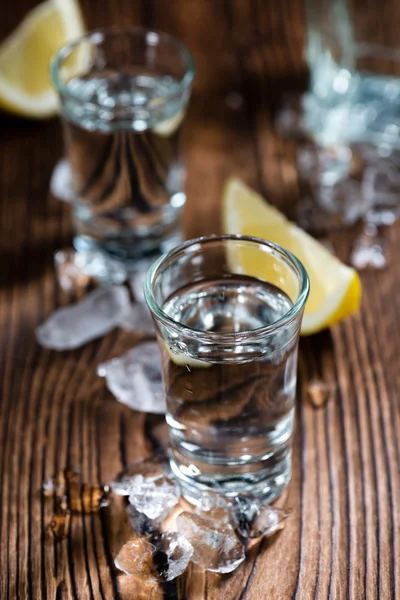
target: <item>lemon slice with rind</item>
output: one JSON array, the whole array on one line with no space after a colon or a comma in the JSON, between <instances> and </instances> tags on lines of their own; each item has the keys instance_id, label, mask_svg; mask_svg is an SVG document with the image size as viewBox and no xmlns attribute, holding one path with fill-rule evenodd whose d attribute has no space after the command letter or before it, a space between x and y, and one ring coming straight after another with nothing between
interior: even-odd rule
<instances>
[{"instance_id":1,"label":"lemon slice with rind","mask_svg":"<svg viewBox=\"0 0 400 600\"><path fill-rule=\"evenodd\" d=\"M184 116L183 110L175 115L153 126L152 130L162 137L168 137L174 134L182 123Z\"/></svg>"},{"instance_id":2,"label":"lemon slice with rind","mask_svg":"<svg viewBox=\"0 0 400 600\"><path fill-rule=\"evenodd\" d=\"M84 33L84 25L79 5L77 0L47 0L31 10L15 30L0 44L0 107L21 116L36 118L46 118L58 113L58 103L57 94L51 82L49 71L50 59L63 45L80 36Z\"/></svg>"},{"instance_id":3,"label":"lemon slice with rind","mask_svg":"<svg viewBox=\"0 0 400 600\"><path fill-rule=\"evenodd\" d=\"M310 279L310 294L306 305L301 331L303 335L314 333L334 324L355 312L360 307L361 297L361 283L357 272L340 261L321 244L304 231L286 219L282 213L272 206L238 179L229 179L225 188L222 208L224 233L250 235L271 241L291 251L304 264ZM293 299L289 282L287 287L281 285L279 272L275 272L262 259L257 261L257 254L250 255L248 249L244 247L230 257L230 261L234 261L239 272L266 279L284 290Z\"/></svg>"},{"instance_id":4,"label":"lemon slice with rind","mask_svg":"<svg viewBox=\"0 0 400 600\"><path fill-rule=\"evenodd\" d=\"M212 366L212 363L193 358L184 353L176 351L176 350L171 348L166 342L164 345L169 357L176 365L184 367L195 368L208 368Z\"/></svg>"}]
</instances>

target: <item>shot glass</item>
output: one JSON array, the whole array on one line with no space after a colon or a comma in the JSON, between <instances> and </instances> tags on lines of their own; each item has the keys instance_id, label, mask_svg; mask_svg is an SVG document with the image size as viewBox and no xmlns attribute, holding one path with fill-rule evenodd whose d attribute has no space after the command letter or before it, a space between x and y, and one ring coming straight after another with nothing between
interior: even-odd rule
<instances>
[{"instance_id":1,"label":"shot glass","mask_svg":"<svg viewBox=\"0 0 400 600\"><path fill-rule=\"evenodd\" d=\"M279 496L291 478L292 437L294 422L298 340L304 308L309 292L309 279L303 266L295 256L277 245L258 238L235 235L213 236L189 241L175 248L152 265L145 283L145 298L154 318L161 355L167 405L167 423L169 428L171 469L181 484L187 498L195 502L200 489L211 489L229 497L241 493L256 494L270 501Z\"/></svg>"},{"instance_id":2,"label":"shot glass","mask_svg":"<svg viewBox=\"0 0 400 600\"><path fill-rule=\"evenodd\" d=\"M389 224L400 216L400 56L396 24L400 17L400 5L396 3L385 4L384 11L378 1L357 7L352 0L306 0L307 57L310 70L310 89L303 99L303 113L304 125L315 145L302 151L299 158L299 172L304 181L308 183L317 202L333 225L350 225L361 217L374 225Z\"/></svg>"},{"instance_id":3,"label":"shot glass","mask_svg":"<svg viewBox=\"0 0 400 600\"><path fill-rule=\"evenodd\" d=\"M78 250L101 250L125 262L159 250L163 251L178 242L180 235L179 216L186 199L184 191L184 173L180 144L182 123L185 115L194 76L194 63L188 50L175 38L166 34L139 28L119 29L112 28L93 32L62 48L54 58L51 67L52 78L60 97L66 154L72 174L73 197L71 201L76 234L74 244Z\"/></svg>"}]
</instances>

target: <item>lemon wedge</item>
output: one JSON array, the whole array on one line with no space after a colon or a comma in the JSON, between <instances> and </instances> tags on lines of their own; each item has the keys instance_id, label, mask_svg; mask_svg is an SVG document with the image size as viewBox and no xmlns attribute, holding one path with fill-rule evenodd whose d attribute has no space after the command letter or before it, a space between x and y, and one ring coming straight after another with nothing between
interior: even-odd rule
<instances>
[{"instance_id":1,"label":"lemon wedge","mask_svg":"<svg viewBox=\"0 0 400 600\"><path fill-rule=\"evenodd\" d=\"M301 332L304 335L315 333L338 322L353 313L359 308L361 300L361 283L357 272L340 261L321 244L304 231L286 219L286 217L238 179L228 179L223 196L222 219L224 233L249 235L262 238L278 244L292 252L304 264L310 279L310 294L306 305ZM254 254L250 256L246 247L232 257L241 273L267 277L273 283L277 283L270 279L271 273L265 273L265 265L260 261L258 265Z\"/></svg>"},{"instance_id":2,"label":"lemon wedge","mask_svg":"<svg viewBox=\"0 0 400 600\"><path fill-rule=\"evenodd\" d=\"M57 95L52 85L49 72L49 65L51 57L65 44L84 33L84 26L80 8L76 0L47 0L32 9L9 37L0 44L0 107L21 116L37 118L44 118L52 116L58 112L58 104Z\"/></svg>"},{"instance_id":3,"label":"lemon wedge","mask_svg":"<svg viewBox=\"0 0 400 600\"><path fill-rule=\"evenodd\" d=\"M153 131L159 135L163 137L168 137L175 133L182 122L184 117L184 113L185 112L181 111L172 117L159 123L153 127Z\"/></svg>"},{"instance_id":4,"label":"lemon wedge","mask_svg":"<svg viewBox=\"0 0 400 600\"><path fill-rule=\"evenodd\" d=\"M173 350L168 344L164 342L165 348L171 360L178 366L193 368L207 368L212 366L212 363L207 362L202 360L193 358L184 353Z\"/></svg>"}]
</instances>

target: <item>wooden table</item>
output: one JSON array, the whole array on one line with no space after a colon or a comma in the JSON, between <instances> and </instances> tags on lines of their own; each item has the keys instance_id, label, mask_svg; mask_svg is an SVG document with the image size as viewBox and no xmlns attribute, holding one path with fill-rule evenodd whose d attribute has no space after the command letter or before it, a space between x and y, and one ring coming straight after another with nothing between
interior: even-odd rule
<instances>
[{"instance_id":1,"label":"wooden table","mask_svg":"<svg viewBox=\"0 0 400 600\"><path fill-rule=\"evenodd\" d=\"M53 165L63 151L58 121L30 122L1 115L0 178L1 201L0 224L1 427L0 466L0 599L105 599L169 598L243 600L400 598L400 368L399 236L396 225L387 233L393 261L388 270L363 274L364 294L361 313L331 330L301 342L297 430L294 448L294 471L287 501L294 511L284 531L271 542L264 541L231 576L220 577L191 571L178 581L156 589L143 588L116 570L112 559L130 534L122 500L117 499L99 515L73 517L69 539L57 545L46 542L45 527L52 513L52 503L39 493L43 480L67 464L80 466L86 482L107 483L129 461L148 454L165 430L159 419L131 411L114 400L94 371L97 364L128 349L136 339L117 330L75 352L56 353L37 347L33 330L53 309L74 300L57 286L52 265L54 251L70 245L71 233L69 207L48 195L48 184ZM272 110L280 100L280 93L304 81L305 66L301 59L304 34L302 0L102 0L83 0L88 26L141 24L167 30L185 41L195 56L198 72L186 130L188 166L188 200L185 220L187 237L219 231L219 202L223 183L228 174L236 173L276 203L291 209L299 196L292 146L281 142L272 131ZM306 384L313 376L338 383L337 394L325 409L316 410L306 401ZM13 28L35 0L16 0L3 6L1 28L4 35ZM346 258L352 232L333 237L337 252Z\"/></svg>"}]
</instances>

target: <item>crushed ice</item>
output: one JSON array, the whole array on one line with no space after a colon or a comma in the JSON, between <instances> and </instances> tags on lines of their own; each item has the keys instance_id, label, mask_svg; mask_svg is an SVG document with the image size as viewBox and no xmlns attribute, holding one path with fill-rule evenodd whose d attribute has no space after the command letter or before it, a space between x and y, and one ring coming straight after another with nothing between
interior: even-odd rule
<instances>
[{"instance_id":1,"label":"crushed ice","mask_svg":"<svg viewBox=\"0 0 400 600\"><path fill-rule=\"evenodd\" d=\"M136 301L139 303L145 303L144 292L144 283L148 272L150 267L156 258L153 257L151 258L144 258L135 262L134 264L129 266L129 274L128 279L131 289Z\"/></svg>"},{"instance_id":2,"label":"crushed ice","mask_svg":"<svg viewBox=\"0 0 400 600\"><path fill-rule=\"evenodd\" d=\"M271 536L284 527L287 518L289 513L283 509L264 504L254 498L242 496L237 496L233 503L233 521L236 529L242 538L257 538L262 536L267 537Z\"/></svg>"},{"instance_id":3,"label":"crushed ice","mask_svg":"<svg viewBox=\"0 0 400 600\"><path fill-rule=\"evenodd\" d=\"M378 235L378 231L375 225L369 223L365 225L364 230L356 239L353 245L350 257L350 261L353 266L359 270L370 269L380 270L386 268L388 261L387 245L384 239Z\"/></svg>"},{"instance_id":4,"label":"crushed ice","mask_svg":"<svg viewBox=\"0 0 400 600\"><path fill-rule=\"evenodd\" d=\"M165 397L162 380L161 363L157 342L147 342L135 347L120 357L112 359L98 366L97 374L105 378L109 389L120 402L135 410L160 414L164 414L166 410Z\"/></svg>"},{"instance_id":5,"label":"crushed ice","mask_svg":"<svg viewBox=\"0 0 400 600\"><path fill-rule=\"evenodd\" d=\"M111 483L110 486L114 494L125 496L129 496L131 483L133 478L138 475L141 475L146 477L160 475L164 473L164 465L159 458L155 456L150 457L138 459L129 465L120 472Z\"/></svg>"},{"instance_id":6,"label":"crushed ice","mask_svg":"<svg viewBox=\"0 0 400 600\"><path fill-rule=\"evenodd\" d=\"M121 318L130 302L128 290L123 286L100 287L86 295L84 299L76 304L56 310L36 331L36 339L43 347L59 350L68 350L77 348L88 342L104 335L119 324Z\"/></svg>"},{"instance_id":7,"label":"crushed ice","mask_svg":"<svg viewBox=\"0 0 400 600\"><path fill-rule=\"evenodd\" d=\"M127 277L127 272L123 263L112 259L102 252L94 250L80 251L73 249L55 251L54 258L54 263L57 279L61 288L67 291L84 291L91 282L107 285L124 283Z\"/></svg>"},{"instance_id":8,"label":"crushed ice","mask_svg":"<svg viewBox=\"0 0 400 600\"><path fill-rule=\"evenodd\" d=\"M232 526L228 523L223 523L215 521L211 518L187 511L186 511L177 516L177 526L178 530L192 545L194 549L192 560L194 562L206 570L218 573L228 573L236 569L245 558L245 553L243 545L237 536Z\"/></svg>"},{"instance_id":9,"label":"crushed ice","mask_svg":"<svg viewBox=\"0 0 400 600\"><path fill-rule=\"evenodd\" d=\"M145 583L152 584L171 581L180 575L186 570L193 553L193 549L190 543L183 536L176 532L167 532L161 534L149 535L140 537L135 536L122 547L115 560L116 567L128 575L133 576Z\"/></svg>"},{"instance_id":10,"label":"crushed ice","mask_svg":"<svg viewBox=\"0 0 400 600\"><path fill-rule=\"evenodd\" d=\"M50 182L50 192L57 198L64 201L69 202L73 200L74 195L72 183L72 177L71 168L68 161L65 159L61 159L56 165L53 171Z\"/></svg>"},{"instance_id":11,"label":"crushed ice","mask_svg":"<svg viewBox=\"0 0 400 600\"><path fill-rule=\"evenodd\" d=\"M162 473L162 466L158 469L155 457L137 461L118 475L112 485L117 494L126 495L129 489L128 516L135 534L121 549L115 560L116 567L148 584L171 580L184 572L190 560L206 570L222 574L234 571L245 560L245 549L249 539L271 536L284 527L288 512L279 508L272 507L251 496L239 496L234 499L226 499L212 491L202 492L193 511L181 511L176 518L176 530L162 533L164 520L177 507L181 497L179 485ZM168 521L174 527L170 517Z\"/></svg>"},{"instance_id":12,"label":"crushed ice","mask_svg":"<svg viewBox=\"0 0 400 600\"><path fill-rule=\"evenodd\" d=\"M154 476L146 477L142 475L138 475L132 478L130 486L129 503L139 512L143 513L150 519L160 519L165 518L178 503L181 495L179 486L176 482L162 474Z\"/></svg>"},{"instance_id":13,"label":"crushed ice","mask_svg":"<svg viewBox=\"0 0 400 600\"><path fill-rule=\"evenodd\" d=\"M126 311L122 314L119 325L124 331L133 332L145 335L154 335L155 332L153 320L149 309L146 304L140 303L135 303L127 306Z\"/></svg>"}]
</instances>

